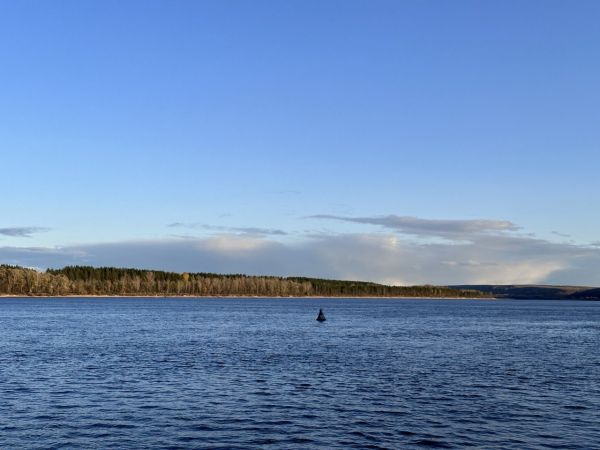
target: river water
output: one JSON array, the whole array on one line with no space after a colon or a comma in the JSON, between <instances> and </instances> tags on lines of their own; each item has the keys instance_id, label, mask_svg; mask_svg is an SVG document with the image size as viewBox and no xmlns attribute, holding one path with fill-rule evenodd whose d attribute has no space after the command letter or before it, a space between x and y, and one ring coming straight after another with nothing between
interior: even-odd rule
<instances>
[{"instance_id":1,"label":"river water","mask_svg":"<svg viewBox=\"0 0 600 450\"><path fill-rule=\"evenodd\" d=\"M209 299L117 298L11 299L0 299L0 448L274 448L463 448L467 447L515 449L540 448L600 449L600 303L568 301L343 299ZM328 319L322 324L314 320L320 307Z\"/></svg>"}]
</instances>

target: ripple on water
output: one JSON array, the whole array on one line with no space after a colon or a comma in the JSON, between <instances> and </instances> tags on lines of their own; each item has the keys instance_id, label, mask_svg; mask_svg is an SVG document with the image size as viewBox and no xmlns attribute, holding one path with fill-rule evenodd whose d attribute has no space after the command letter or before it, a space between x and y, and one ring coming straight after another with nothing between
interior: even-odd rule
<instances>
[{"instance_id":1,"label":"ripple on water","mask_svg":"<svg viewBox=\"0 0 600 450\"><path fill-rule=\"evenodd\" d=\"M580 302L500 302L327 299L1 299L0 304L0 448L333 448L497 448L520 449L532 447L590 449L600 443L600 390L596 388L600 373L596 349L600 347L600 305ZM314 326L314 311L322 306L328 313L327 327Z\"/></svg>"}]
</instances>

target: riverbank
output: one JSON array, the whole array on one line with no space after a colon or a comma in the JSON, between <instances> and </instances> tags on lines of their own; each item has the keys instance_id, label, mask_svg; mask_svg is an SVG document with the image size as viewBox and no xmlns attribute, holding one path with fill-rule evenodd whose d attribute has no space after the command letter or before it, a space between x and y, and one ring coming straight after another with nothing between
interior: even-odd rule
<instances>
[{"instance_id":1,"label":"riverbank","mask_svg":"<svg viewBox=\"0 0 600 450\"><path fill-rule=\"evenodd\" d=\"M214 298L222 298L275 299L303 299L301 298L311 299L402 299L442 300L440 299L455 300L497 300L497 298L491 297L425 297L403 296L275 296L253 295L208 295L204 296L192 295L12 295L0 294L0 298L162 298L166 299L175 298L187 298L192 299L197 298L201 299Z\"/></svg>"}]
</instances>

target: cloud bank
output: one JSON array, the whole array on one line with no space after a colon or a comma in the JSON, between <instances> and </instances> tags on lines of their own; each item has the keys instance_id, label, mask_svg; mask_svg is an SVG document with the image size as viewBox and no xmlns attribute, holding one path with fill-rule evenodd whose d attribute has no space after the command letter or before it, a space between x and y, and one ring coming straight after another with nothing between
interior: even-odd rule
<instances>
[{"instance_id":1,"label":"cloud bank","mask_svg":"<svg viewBox=\"0 0 600 450\"><path fill-rule=\"evenodd\" d=\"M0 247L0 262L33 267L59 267L71 264L130 267L179 271L262 274L286 276L293 275L347 279L369 280L391 284L477 284L481 283L510 284L542 283L600 285L600 249L508 234L493 234L474 232L466 242L418 243L394 234L373 233L335 234L309 237L293 242L281 242L267 236L225 234L203 238L175 238L67 246L58 248L20 247Z\"/></svg>"},{"instance_id":2,"label":"cloud bank","mask_svg":"<svg viewBox=\"0 0 600 450\"><path fill-rule=\"evenodd\" d=\"M521 228L509 221L499 220L449 220L427 219L415 217L391 215L375 217L348 217L333 215L324 214L311 216L309 218L334 220L348 222L363 224L378 225L387 229L409 235L421 237L440 237L448 239L464 239L479 234L494 233L512 231L516 231Z\"/></svg>"}]
</instances>

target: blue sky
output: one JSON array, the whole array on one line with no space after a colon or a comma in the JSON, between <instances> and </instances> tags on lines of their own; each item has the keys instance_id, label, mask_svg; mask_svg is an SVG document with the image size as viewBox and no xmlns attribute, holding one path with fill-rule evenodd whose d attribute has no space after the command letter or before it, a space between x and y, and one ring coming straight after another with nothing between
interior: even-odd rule
<instances>
[{"instance_id":1,"label":"blue sky","mask_svg":"<svg viewBox=\"0 0 600 450\"><path fill-rule=\"evenodd\" d=\"M600 3L593 1L436 2L432 1L96 1L18 2L0 1L0 132L2 211L0 218L0 261L39 267L70 263L117 264L176 270L208 270L362 278L394 283L439 282L548 282L600 284L599 246L600 188L596 172L600 164Z\"/></svg>"}]
</instances>

